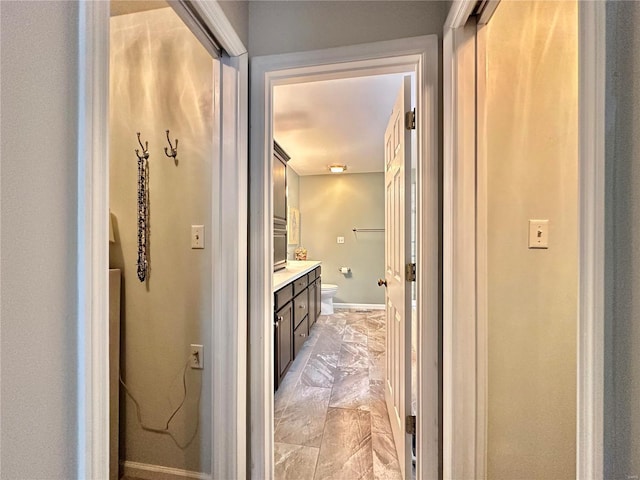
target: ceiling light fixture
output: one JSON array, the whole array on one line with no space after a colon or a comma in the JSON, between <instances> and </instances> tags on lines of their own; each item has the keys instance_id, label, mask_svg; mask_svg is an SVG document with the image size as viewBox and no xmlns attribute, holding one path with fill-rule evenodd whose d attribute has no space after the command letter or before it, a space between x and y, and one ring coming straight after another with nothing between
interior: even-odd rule
<instances>
[{"instance_id":1,"label":"ceiling light fixture","mask_svg":"<svg viewBox=\"0 0 640 480\"><path fill-rule=\"evenodd\" d=\"M347 166L346 165L336 164L332 164L334 165L330 165L329 168L332 173L342 173L347 170Z\"/></svg>"}]
</instances>

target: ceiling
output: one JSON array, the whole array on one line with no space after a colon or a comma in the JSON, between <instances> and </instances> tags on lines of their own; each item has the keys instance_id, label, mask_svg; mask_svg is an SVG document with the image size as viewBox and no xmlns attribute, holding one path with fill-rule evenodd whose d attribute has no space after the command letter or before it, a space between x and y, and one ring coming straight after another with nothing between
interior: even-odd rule
<instances>
[{"instance_id":1,"label":"ceiling","mask_svg":"<svg viewBox=\"0 0 640 480\"><path fill-rule=\"evenodd\" d=\"M308 175L329 174L328 165L336 163L347 165L347 173L382 172L384 161L383 136L398 92L402 83L403 74L394 74L333 80L278 86L274 90L274 137L291 158L289 165L301 176Z\"/></svg>"}]
</instances>

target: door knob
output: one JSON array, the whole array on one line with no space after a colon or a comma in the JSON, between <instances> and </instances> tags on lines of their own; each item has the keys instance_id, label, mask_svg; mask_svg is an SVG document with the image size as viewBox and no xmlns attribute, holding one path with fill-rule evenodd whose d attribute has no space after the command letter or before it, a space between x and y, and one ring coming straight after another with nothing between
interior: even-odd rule
<instances>
[{"instance_id":1,"label":"door knob","mask_svg":"<svg viewBox=\"0 0 640 480\"><path fill-rule=\"evenodd\" d=\"M380 278L379 280L378 278L378 283L377 281L378 286L383 286L383 284L386 288L387 286L387 281Z\"/></svg>"}]
</instances>

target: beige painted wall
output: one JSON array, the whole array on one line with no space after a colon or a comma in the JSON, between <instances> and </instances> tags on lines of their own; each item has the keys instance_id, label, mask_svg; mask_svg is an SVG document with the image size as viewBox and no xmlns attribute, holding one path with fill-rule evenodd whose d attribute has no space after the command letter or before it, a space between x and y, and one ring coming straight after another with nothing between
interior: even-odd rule
<instances>
[{"instance_id":1,"label":"beige painted wall","mask_svg":"<svg viewBox=\"0 0 640 480\"><path fill-rule=\"evenodd\" d=\"M121 354L123 377L141 405L143 420L149 425L161 428L182 397L182 372L190 351L190 344L205 344L205 359L210 358L211 288L210 266L211 258L211 164L214 151L212 136L218 129L214 114L214 61L170 8L112 18L111 23L110 139L110 209L117 219L116 244L110 247L110 266L123 269L122 338ZM133 402L122 394L121 455L126 460L198 471L209 471L211 390L210 378L206 371L187 369L187 403L170 425L180 442L187 442L196 431L194 441L182 451L168 436L144 431L138 426ZM133 150L138 147L136 136L138 130L149 144L150 193L149 280L142 284L136 277L137 238L137 158ZM190 248L190 228L192 224L204 225L206 248L198 251ZM171 139L179 138L178 162L165 156L166 129L170 129Z\"/></svg>"},{"instance_id":2,"label":"beige painted wall","mask_svg":"<svg viewBox=\"0 0 640 480\"><path fill-rule=\"evenodd\" d=\"M487 28L487 82L488 266L488 475L488 479L575 479L577 274L577 127L577 3L573 1L557 2L502 2ZM528 219L549 219L549 250L528 249Z\"/></svg>"},{"instance_id":3,"label":"beige painted wall","mask_svg":"<svg viewBox=\"0 0 640 480\"><path fill-rule=\"evenodd\" d=\"M249 1L249 52L251 56L319 49L431 34L441 35L444 22L451 2L443 1L267 1Z\"/></svg>"},{"instance_id":4,"label":"beige painted wall","mask_svg":"<svg viewBox=\"0 0 640 480\"><path fill-rule=\"evenodd\" d=\"M606 267L607 275L605 283L606 308L605 423L605 480L634 478L640 474L640 363L640 224L640 54L640 2L607 2L607 46L606 177L607 224L606 237Z\"/></svg>"},{"instance_id":5,"label":"beige painted wall","mask_svg":"<svg viewBox=\"0 0 640 480\"><path fill-rule=\"evenodd\" d=\"M384 173L368 173L363 174L326 175L300 176L300 207L301 243L308 251L308 259L322 261L322 277L323 283L337 284L339 288L334 301L340 303L384 304L384 289L377 286L377 279L384 276L384 233L353 233L352 228L384 228ZM338 272L340 266L349 266L352 270L351 275L346 276ZM337 244L337 236L344 236L345 244Z\"/></svg>"}]
</instances>

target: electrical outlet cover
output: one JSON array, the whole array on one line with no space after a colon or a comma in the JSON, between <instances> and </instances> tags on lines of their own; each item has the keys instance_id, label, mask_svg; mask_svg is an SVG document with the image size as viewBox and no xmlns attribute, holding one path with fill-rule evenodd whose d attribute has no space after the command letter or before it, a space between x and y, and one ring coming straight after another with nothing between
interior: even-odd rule
<instances>
[{"instance_id":1,"label":"electrical outlet cover","mask_svg":"<svg viewBox=\"0 0 640 480\"><path fill-rule=\"evenodd\" d=\"M204 367L203 349L203 345L195 344L190 344L190 351L191 357L190 364L191 368L196 369L203 369Z\"/></svg>"}]
</instances>

